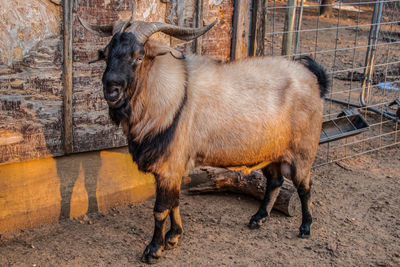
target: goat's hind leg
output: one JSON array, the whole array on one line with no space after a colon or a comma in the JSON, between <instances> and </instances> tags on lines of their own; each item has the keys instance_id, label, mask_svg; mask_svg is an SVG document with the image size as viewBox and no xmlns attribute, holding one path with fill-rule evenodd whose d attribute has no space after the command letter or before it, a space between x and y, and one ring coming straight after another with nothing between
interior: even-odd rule
<instances>
[{"instance_id":1,"label":"goat's hind leg","mask_svg":"<svg viewBox=\"0 0 400 267\"><path fill-rule=\"evenodd\" d=\"M308 174L304 177L306 178L297 184L296 182L295 182L300 200L301 201L302 215L302 223L299 229L299 234L298 236L302 238L306 238L310 236L311 231L312 217L310 210L311 196L311 184L310 172L308 172Z\"/></svg>"},{"instance_id":2,"label":"goat's hind leg","mask_svg":"<svg viewBox=\"0 0 400 267\"><path fill-rule=\"evenodd\" d=\"M266 189L263 201L262 201L257 213L252 216L248 225L249 229L256 229L260 227L266 220L270 213L274 204L284 180L281 171L281 163L272 163L262 169L263 173L267 180Z\"/></svg>"}]
</instances>

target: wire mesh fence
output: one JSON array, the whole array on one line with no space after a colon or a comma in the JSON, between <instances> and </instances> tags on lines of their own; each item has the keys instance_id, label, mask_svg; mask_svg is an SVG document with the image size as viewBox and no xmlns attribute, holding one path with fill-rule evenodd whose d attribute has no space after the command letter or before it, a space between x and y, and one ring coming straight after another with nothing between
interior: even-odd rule
<instances>
[{"instance_id":1,"label":"wire mesh fence","mask_svg":"<svg viewBox=\"0 0 400 267\"><path fill-rule=\"evenodd\" d=\"M358 1L346 0L338 2L326 1L321 3L316 0L310 1L298 0L279 1L275 0L267 3L266 16L265 55L285 55L290 57L311 56L324 66L329 76L331 83L324 107L324 121L328 122L343 114L343 110L356 109L364 118L369 125L368 129L360 134L334 141L321 144L317 156L314 167L399 144L399 127L400 65L400 0L394 0ZM323 8L329 10L327 14L319 15Z\"/></svg>"}]
</instances>

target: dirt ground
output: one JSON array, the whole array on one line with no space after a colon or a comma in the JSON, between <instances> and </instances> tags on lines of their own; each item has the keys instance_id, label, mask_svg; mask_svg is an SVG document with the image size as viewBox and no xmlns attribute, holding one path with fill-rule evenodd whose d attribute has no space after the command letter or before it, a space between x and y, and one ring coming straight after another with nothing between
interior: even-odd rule
<instances>
[{"instance_id":1,"label":"dirt ground","mask_svg":"<svg viewBox=\"0 0 400 267\"><path fill-rule=\"evenodd\" d=\"M233 194L188 195L184 192L181 198L181 210L185 233L178 247L174 250L165 252L158 266L328 266L400 266L400 146L391 148L314 169L312 173L313 182L313 215L312 236L308 239L299 239L297 235L301 216L289 217L274 211L268 221L260 230L249 230L246 225L250 217L258 209L258 201L250 197ZM6 266L141 266L140 256L152 236L153 224L152 209L154 198L142 203L119 207L78 218L2 235L0 241L0 266Z\"/></svg>"}]
</instances>

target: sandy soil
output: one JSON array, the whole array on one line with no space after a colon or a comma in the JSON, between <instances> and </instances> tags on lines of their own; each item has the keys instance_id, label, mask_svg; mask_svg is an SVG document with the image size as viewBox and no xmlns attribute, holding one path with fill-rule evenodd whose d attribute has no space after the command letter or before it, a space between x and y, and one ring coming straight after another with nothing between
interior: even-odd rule
<instances>
[{"instance_id":1,"label":"sandy soil","mask_svg":"<svg viewBox=\"0 0 400 267\"><path fill-rule=\"evenodd\" d=\"M268 222L259 230L249 230L246 225L250 217L258 209L258 201L246 196L231 194L217 194L192 196L182 193L181 208L185 233L178 247L174 250L165 252L158 266L275 266L279 265L314 266L400 266L400 146L388 149L315 169L312 171L313 184L313 215L312 236L308 239L297 239L300 215L291 218L274 211ZM3 235L0 241L0 266L102 266L106 265L121 266L136 266L143 265L140 261L141 254L151 237L153 226L152 212L153 198L143 203L114 208L107 211L57 223Z\"/></svg>"}]
</instances>

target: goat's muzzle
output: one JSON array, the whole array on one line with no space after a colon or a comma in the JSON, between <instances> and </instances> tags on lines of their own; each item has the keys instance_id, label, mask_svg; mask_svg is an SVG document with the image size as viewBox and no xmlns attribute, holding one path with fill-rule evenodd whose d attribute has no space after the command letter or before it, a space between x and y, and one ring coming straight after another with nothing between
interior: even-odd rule
<instances>
[{"instance_id":1,"label":"goat's muzzle","mask_svg":"<svg viewBox=\"0 0 400 267\"><path fill-rule=\"evenodd\" d=\"M122 89L121 86L112 85L114 86L105 87L105 97L107 101L112 103L117 101L119 100Z\"/></svg>"},{"instance_id":2,"label":"goat's muzzle","mask_svg":"<svg viewBox=\"0 0 400 267\"><path fill-rule=\"evenodd\" d=\"M121 74L115 72L115 71L111 71L109 72L105 72L103 75L103 91L105 99L110 107L113 108L117 108L123 104L124 94L127 84L126 78L121 76Z\"/></svg>"},{"instance_id":3,"label":"goat's muzzle","mask_svg":"<svg viewBox=\"0 0 400 267\"><path fill-rule=\"evenodd\" d=\"M104 96L110 108L119 108L123 103L123 94L122 92L123 90L121 86L113 86L105 88L104 89Z\"/></svg>"}]
</instances>

